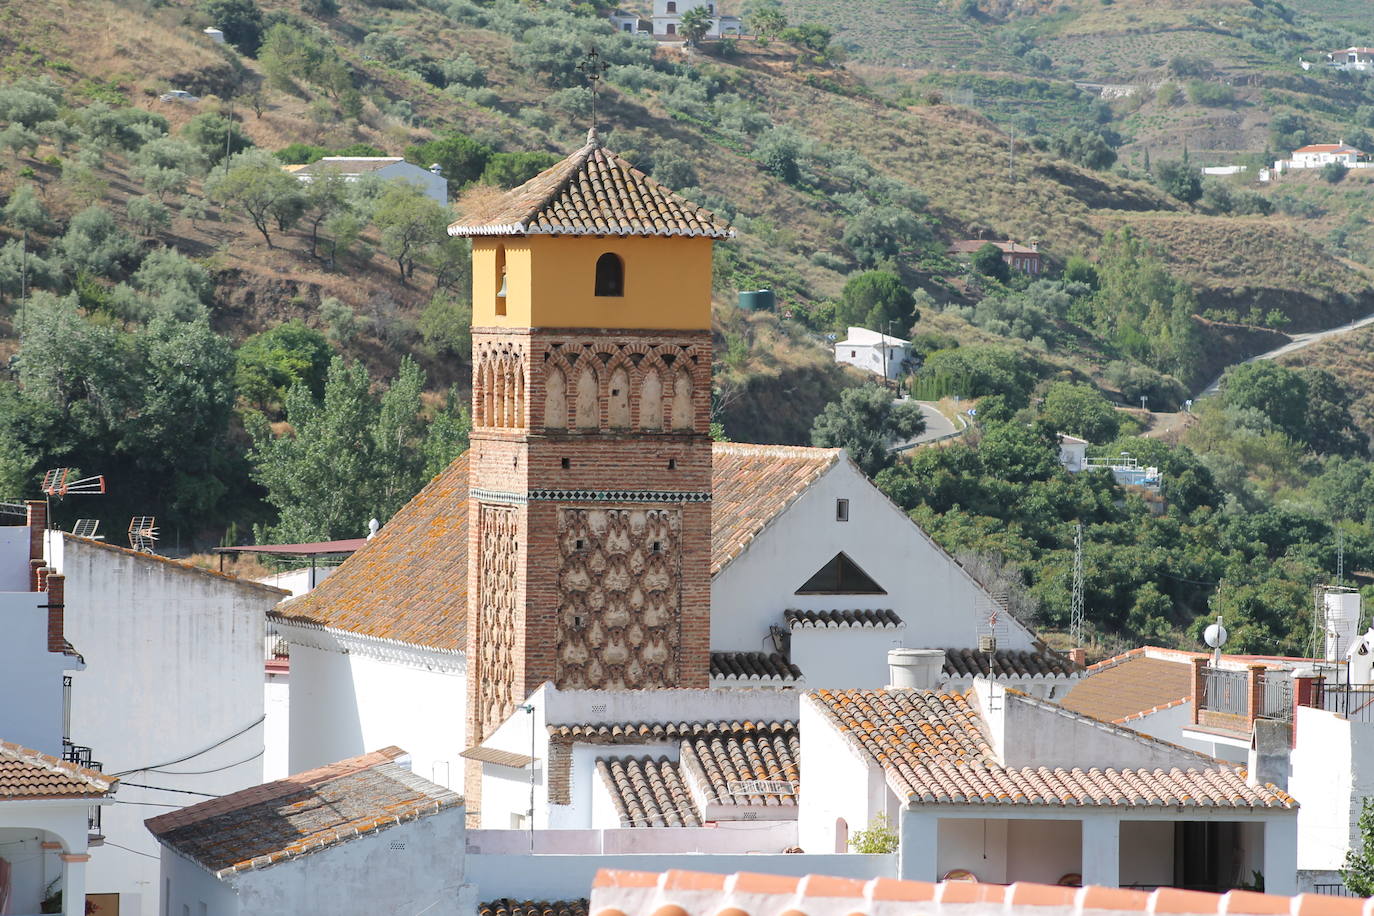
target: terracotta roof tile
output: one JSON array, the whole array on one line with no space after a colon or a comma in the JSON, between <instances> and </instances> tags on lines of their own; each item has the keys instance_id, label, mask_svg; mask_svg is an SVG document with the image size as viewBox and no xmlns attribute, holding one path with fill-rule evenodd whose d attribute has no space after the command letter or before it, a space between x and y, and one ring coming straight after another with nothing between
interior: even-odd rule
<instances>
[{"instance_id":1,"label":"terracotta roof tile","mask_svg":"<svg viewBox=\"0 0 1374 916\"><path fill-rule=\"evenodd\" d=\"M291 623L319 626L446 651L460 651L465 645L466 625L468 457L464 453L408 502L377 534L310 593L279 605L271 615ZM725 443L713 445L712 575L720 571L839 458L841 450Z\"/></svg>"},{"instance_id":2,"label":"terracotta roof tile","mask_svg":"<svg viewBox=\"0 0 1374 916\"><path fill-rule=\"evenodd\" d=\"M778 653L736 651L732 652L711 652L710 657L710 677L714 679L742 683L765 682L796 683L803 678L801 670Z\"/></svg>"},{"instance_id":3,"label":"terracotta roof tile","mask_svg":"<svg viewBox=\"0 0 1374 916\"><path fill-rule=\"evenodd\" d=\"M616 154L602 148L593 130L586 145L574 154L449 227L451 236L523 235L584 235L691 236L721 239L733 237L734 231L705 209L695 206L638 170Z\"/></svg>"},{"instance_id":4,"label":"terracotta roof tile","mask_svg":"<svg viewBox=\"0 0 1374 916\"><path fill-rule=\"evenodd\" d=\"M588 916L588 899L548 901L519 900L505 898L482 903L479 907L479 916Z\"/></svg>"},{"instance_id":5,"label":"terracotta roof tile","mask_svg":"<svg viewBox=\"0 0 1374 916\"><path fill-rule=\"evenodd\" d=\"M1154 708L1175 704L1182 698L1190 697L1192 692L1191 666L1184 660L1174 661L1146 656L1143 652L1134 652L1089 669L1086 676L1073 686L1060 702L1067 709L1107 722L1120 722Z\"/></svg>"},{"instance_id":6,"label":"terracotta roof tile","mask_svg":"<svg viewBox=\"0 0 1374 916\"><path fill-rule=\"evenodd\" d=\"M70 798L98 798L111 793L118 782L116 778L13 743L0 741L0 802L11 800Z\"/></svg>"},{"instance_id":7,"label":"terracotta roof tile","mask_svg":"<svg viewBox=\"0 0 1374 916\"><path fill-rule=\"evenodd\" d=\"M220 876L238 871L261 868L349 840L361 835L462 805L464 800L452 791L419 778L398 760L405 755L400 748L391 747L190 806L146 821L146 826L160 841Z\"/></svg>"},{"instance_id":8,"label":"terracotta roof tile","mask_svg":"<svg viewBox=\"0 0 1374 916\"><path fill-rule=\"evenodd\" d=\"M816 691L810 694L838 729L884 769L889 785L900 795L915 802L951 804L1020 804L1074 806L1173 806L1291 808L1297 805L1290 796L1270 786L1249 786L1241 772L1222 764L1184 769L1087 769L1006 767L996 758L984 732L982 719L964 695L905 689L881 690Z\"/></svg>"},{"instance_id":9,"label":"terracotta roof tile","mask_svg":"<svg viewBox=\"0 0 1374 916\"><path fill-rule=\"evenodd\" d=\"M784 611L784 619L790 629L820 628L896 628L904 625L901 619L892 609L864 610L825 610L821 611L788 609Z\"/></svg>"},{"instance_id":10,"label":"terracotta roof tile","mask_svg":"<svg viewBox=\"0 0 1374 916\"><path fill-rule=\"evenodd\" d=\"M992 655L991 671L995 677L1003 678L1026 677L1069 677L1082 670L1080 666L1050 650L1035 651L1015 650L999 650ZM943 671L952 676L963 677L988 676L989 670L988 654L972 649L946 649L946 660Z\"/></svg>"},{"instance_id":11,"label":"terracotta roof tile","mask_svg":"<svg viewBox=\"0 0 1374 916\"><path fill-rule=\"evenodd\" d=\"M608 791L622 827L656 827L701 826L702 822L678 770L678 764L664 756L598 758L596 768Z\"/></svg>"},{"instance_id":12,"label":"terracotta roof tile","mask_svg":"<svg viewBox=\"0 0 1374 916\"><path fill-rule=\"evenodd\" d=\"M669 908L684 916L766 916L783 912L803 916L847 913L856 916L896 912L893 903L932 916L956 916L970 912L970 904L995 904L998 911L1023 916L1087 916L1094 913L1146 914L1176 912L1227 916L1234 913L1268 914L1293 913L1302 916L1359 916L1366 906L1363 899L1310 895L1287 897L1235 891L1224 894L1202 893L1163 888L1151 893L1094 886L1074 888L1020 882L1009 886L948 882L937 884L881 878L861 880L810 875L802 878L744 873L722 876L677 871L658 873L602 869L595 878L588 912L594 916L651 916Z\"/></svg>"},{"instance_id":13,"label":"terracotta roof tile","mask_svg":"<svg viewBox=\"0 0 1374 916\"><path fill-rule=\"evenodd\" d=\"M315 624L369 636L445 650L457 650L463 647L466 621L468 457L464 453L425 486L379 532L310 593L280 605L273 615L292 623Z\"/></svg>"},{"instance_id":14,"label":"terracotta roof tile","mask_svg":"<svg viewBox=\"0 0 1374 916\"><path fill-rule=\"evenodd\" d=\"M720 734L742 736L783 734L796 728L795 723L782 722L718 721L714 722L686 722L676 723L654 722L600 724L574 724L552 725L547 728L552 740L594 744L618 744L671 742Z\"/></svg>"},{"instance_id":15,"label":"terracotta roof tile","mask_svg":"<svg viewBox=\"0 0 1374 916\"><path fill-rule=\"evenodd\" d=\"M764 528L803 493L823 473L840 460L841 450L795 447L718 443L713 446L712 549L712 575L716 573L742 552Z\"/></svg>"},{"instance_id":16,"label":"terracotta roof tile","mask_svg":"<svg viewBox=\"0 0 1374 916\"><path fill-rule=\"evenodd\" d=\"M697 776L710 804L793 807L797 805L800 780L800 748L799 733L795 723L777 723L783 727L775 731L750 734L722 734L694 737L683 741L681 751L682 765ZM742 795L731 792L731 782L774 781L791 783L792 793L776 792Z\"/></svg>"}]
</instances>

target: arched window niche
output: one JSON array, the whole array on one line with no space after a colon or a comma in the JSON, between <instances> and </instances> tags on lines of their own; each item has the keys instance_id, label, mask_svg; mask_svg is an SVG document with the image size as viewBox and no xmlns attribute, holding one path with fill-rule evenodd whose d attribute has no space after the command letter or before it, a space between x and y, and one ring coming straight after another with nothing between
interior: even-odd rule
<instances>
[{"instance_id":1,"label":"arched window niche","mask_svg":"<svg viewBox=\"0 0 1374 916\"><path fill-rule=\"evenodd\" d=\"M624 267L622 259L614 253L608 252L601 255L596 262L595 273L595 295L599 297L620 297L624 295Z\"/></svg>"}]
</instances>

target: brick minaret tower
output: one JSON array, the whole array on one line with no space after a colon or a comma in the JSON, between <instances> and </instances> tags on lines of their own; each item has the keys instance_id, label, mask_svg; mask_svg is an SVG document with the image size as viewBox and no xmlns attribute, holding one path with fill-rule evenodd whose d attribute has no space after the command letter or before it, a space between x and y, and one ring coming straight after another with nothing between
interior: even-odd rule
<instances>
[{"instance_id":1,"label":"brick minaret tower","mask_svg":"<svg viewBox=\"0 0 1374 916\"><path fill-rule=\"evenodd\" d=\"M713 242L734 232L602 148L593 131L580 151L450 228L451 234L473 239L473 399L468 516L467 739L478 744L544 681L565 689L630 689L708 686L711 511L711 259Z\"/></svg>"}]
</instances>

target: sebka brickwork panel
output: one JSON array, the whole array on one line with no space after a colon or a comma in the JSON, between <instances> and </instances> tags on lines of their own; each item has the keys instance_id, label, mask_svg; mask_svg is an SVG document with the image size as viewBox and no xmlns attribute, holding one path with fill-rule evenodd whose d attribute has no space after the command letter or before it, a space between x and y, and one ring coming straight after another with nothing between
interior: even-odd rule
<instances>
[{"instance_id":1,"label":"sebka brickwork panel","mask_svg":"<svg viewBox=\"0 0 1374 916\"><path fill-rule=\"evenodd\" d=\"M558 588L558 640L555 683L564 689L634 689L677 686L681 627L681 553L682 513L678 507L647 506L630 508L562 507L558 514L559 577Z\"/></svg>"}]
</instances>

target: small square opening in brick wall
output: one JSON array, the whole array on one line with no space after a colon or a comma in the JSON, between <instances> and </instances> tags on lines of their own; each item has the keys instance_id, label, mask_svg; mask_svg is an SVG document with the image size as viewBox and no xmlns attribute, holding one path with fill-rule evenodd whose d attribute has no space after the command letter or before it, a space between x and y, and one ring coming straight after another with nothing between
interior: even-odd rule
<instances>
[{"instance_id":1,"label":"small square opening in brick wall","mask_svg":"<svg viewBox=\"0 0 1374 916\"><path fill-rule=\"evenodd\" d=\"M561 467L563 469L569 469L571 463L569 458L565 457L560 459Z\"/></svg>"},{"instance_id":2,"label":"small square opening in brick wall","mask_svg":"<svg viewBox=\"0 0 1374 916\"><path fill-rule=\"evenodd\" d=\"M670 458L667 462L667 468L670 470L674 470L677 466L675 458Z\"/></svg>"}]
</instances>

